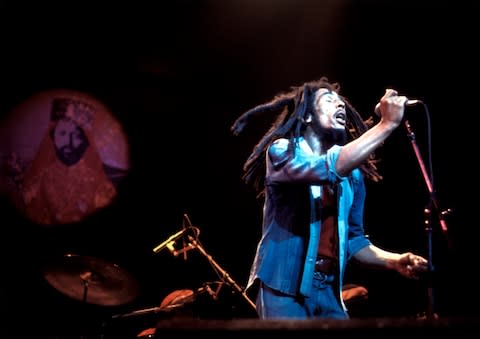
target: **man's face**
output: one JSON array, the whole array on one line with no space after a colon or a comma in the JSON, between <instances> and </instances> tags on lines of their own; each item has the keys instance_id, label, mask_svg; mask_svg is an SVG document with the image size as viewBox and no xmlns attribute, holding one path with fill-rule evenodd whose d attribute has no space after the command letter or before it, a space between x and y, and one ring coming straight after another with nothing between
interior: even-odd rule
<instances>
[{"instance_id":1,"label":"man's face","mask_svg":"<svg viewBox=\"0 0 480 339\"><path fill-rule=\"evenodd\" d=\"M76 164L83 156L89 144L88 140L85 133L82 128L72 121L68 119L62 119L57 122L53 132L53 140L55 147L57 156L65 165L70 166Z\"/></svg>"},{"instance_id":2,"label":"man's face","mask_svg":"<svg viewBox=\"0 0 480 339\"><path fill-rule=\"evenodd\" d=\"M329 90L325 88L321 88L315 93L314 106L314 110L317 117L319 121L323 128L341 129L341 130L345 129L346 119L345 102L341 99L337 93Z\"/></svg>"},{"instance_id":3,"label":"man's face","mask_svg":"<svg viewBox=\"0 0 480 339\"><path fill-rule=\"evenodd\" d=\"M346 127L346 114L345 103L336 92L331 91L325 88L321 88L315 93L314 104L314 113L312 119L312 127L315 133L322 139L331 143L343 145L347 140Z\"/></svg>"}]
</instances>

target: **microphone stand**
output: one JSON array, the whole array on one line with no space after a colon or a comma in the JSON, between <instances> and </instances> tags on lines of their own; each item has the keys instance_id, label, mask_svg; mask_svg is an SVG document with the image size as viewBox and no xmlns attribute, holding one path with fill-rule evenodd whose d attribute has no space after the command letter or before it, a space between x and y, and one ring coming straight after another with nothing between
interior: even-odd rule
<instances>
[{"instance_id":1,"label":"microphone stand","mask_svg":"<svg viewBox=\"0 0 480 339\"><path fill-rule=\"evenodd\" d=\"M210 264L214 267L217 272L220 272L220 274L222 281L229 285L236 291L241 294L241 295L253 309L255 312L256 306L246 294L243 288L237 284L223 268L213 259L211 255L208 254L200 243L196 239L189 235L188 238L191 243L189 246L197 249L206 257Z\"/></svg>"},{"instance_id":2,"label":"microphone stand","mask_svg":"<svg viewBox=\"0 0 480 339\"><path fill-rule=\"evenodd\" d=\"M428 205L424 210L425 220L425 228L427 239L428 261L428 287L427 285L428 293L428 302L426 316L427 319L432 319L435 317L434 308L434 298L432 278L433 269L432 239L432 235L431 216L432 208L436 210L438 215L438 219L442 230L445 234L447 231L447 226L443 215L449 214L448 210L442 212L439 207L439 203L434 193L433 185L427 172L417 144L416 145L415 135L408 120L405 120L404 123L407 130L407 135L410 140L428 190L430 199Z\"/></svg>"}]
</instances>

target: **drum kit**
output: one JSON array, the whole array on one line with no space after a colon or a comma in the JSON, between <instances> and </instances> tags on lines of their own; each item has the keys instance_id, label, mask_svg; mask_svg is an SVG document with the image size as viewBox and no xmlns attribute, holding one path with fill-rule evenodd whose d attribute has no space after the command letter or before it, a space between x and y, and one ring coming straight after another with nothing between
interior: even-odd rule
<instances>
[{"instance_id":1,"label":"drum kit","mask_svg":"<svg viewBox=\"0 0 480 339\"><path fill-rule=\"evenodd\" d=\"M139 284L135 277L118 265L103 259L72 254L67 254L60 259L48 264L44 270L44 277L53 287L67 296L84 303L105 306L119 306L131 303L136 299L139 293ZM182 317L187 318L198 318L197 310L193 310L195 302L203 297L215 301L222 295L220 291L227 282L221 281L206 282L197 290L185 289L175 290L167 295L158 306L136 310L111 316L112 320L148 315L159 315L159 319L167 317L169 319ZM355 306L358 301L368 299L368 290L362 286L351 284L346 284L342 292L345 303ZM138 329L133 336L138 339L155 338L156 326ZM211 305L207 304L200 302L200 306Z\"/></svg>"},{"instance_id":2,"label":"drum kit","mask_svg":"<svg viewBox=\"0 0 480 339\"><path fill-rule=\"evenodd\" d=\"M133 302L139 296L140 286L136 278L125 269L114 263L104 259L74 254L67 254L49 263L44 267L43 274L46 281L58 291L69 297L87 304L106 306L121 306ZM191 249L196 249L205 256L220 278L220 281L207 282L195 290L185 289L176 290L167 295L158 306L136 310L126 313L113 315L110 319L119 319L136 316L161 313L168 316L189 315L187 310L195 301L205 295L208 299L216 301L219 297L221 288L226 285L249 306L252 316L255 312L255 305L249 298L244 291L216 261L205 250L200 243L198 237L199 232L198 228L193 228L195 236L188 236L189 240L183 251L187 251ZM342 291L344 300L346 304L367 298L368 292L364 287L350 284L345 286ZM160 248L168 248L174 256L184 253L181 251L176 251L172 244L182 235L187 235L188 228L173 235L154 249L154 253L158 252ZM138 333L137 338L154 338L155 328L148 328Z\"/></svg>"},{"instance_id":3,"label":"drum kit","mask_svg":"<svg viewBox=\"0 0 480 339\"><path fill-rule=\"evenodd\" d=\"M88 305L94 305L110 307L115 306L126 306L136 300L140 291L140 284L134 276L124 268L113 262L97 257L68 253L47 263L43 269L43 275L45 279L51 286L64 295ZM199 307L223 305L224 301L230 301L229 297L223 298L223 296L235 295L244 300L250 311L255 311L255 305L247 296L243 290L203 247L199 239L199 229L190 225L171 236L152 250L155 254L164 248L168 249L175 257L188 251L194 249L198 250L207 260L218 276L220 280L206 282L196 289L183 289L175 290L167 295L158 306L140 309L125 313L109 316L108 322L120 322L113 319L121 319L145 315L158 315L162 318L192 317L196 318L203 317L198 314ZM151 328L137 334L139 338L151 337ZM184 246L181 250L176 250L176 240L184 238ZM232 293L220 293L224 285L230 287ZM146 331L150 334L141 334ZM205 314L212 311L206 310Z\"/></svg>"},{"instance_id":4,"label":"drum kit","mask_svg":"<svg viewBox=\"0 0 480 339\"><path fill-rule=\"evenodd\" d=\"M86 304L110 307L127 305L136 300L139 294L140 286L136 278L126 270L113 262L98 258L73 254L67 254L46 265L43 271L44 277L49 284L64 295ZM130 312L112 315L109 319L104 320L102 326L107 323L111 326L121 328L127 323L122 324L117 321L125 318L136 317L141 320L143 315L158 315L158 319L162 318L197 317L192 310L194 303L204 295L212 300L216 300L224 283L220 281L206 282L197 290L185 289L175 290L167 295L158 306L135 310ZM154 338L155 327L149 327L145 329L137 329L138 334L133 336L137 338ZM116 329L108 329L108 331L116 331ZM106 331L103 327L100 331ZM103 333L100 337L105 337Z\"/></svg>"}]
</instances>

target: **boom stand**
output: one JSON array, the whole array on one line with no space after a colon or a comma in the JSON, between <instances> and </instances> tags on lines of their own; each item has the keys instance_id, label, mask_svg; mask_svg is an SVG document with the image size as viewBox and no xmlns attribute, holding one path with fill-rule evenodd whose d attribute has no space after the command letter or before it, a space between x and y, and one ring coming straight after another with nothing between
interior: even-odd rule
<instances>
[{"instance_id":1,"label":"boom stand","mask_svg":"<svg viewBox=\"0 0 480 339\"><path fill-rule=\"evenodd\" d=\"M224 282L230 286L236 291L242 295L242 296L253 309L256 310L256 306L249 298L246 294L242 287L237 284L223 268L221 268L219 264L213 259L211 255L208 254L202 246L196 239L191 236L187 236L191 244L187 247L189 247L198 249L207 259L212 266L219 272L222 280Z\"/></svg>"},{"instance_id":2,"label":"boom stand","mask_svg":"<svg viewBox=\"0 0 480 339\"><path fill-rule=\"evenodd\" d=\"M432 208L437 211L440 224L443 232L447 233L447 226L444 217L449 211L440 211L439 204L435 196L433 186L428 175L417 145L415 139L415 135L411 128L409 121L405 120L405 124L407 131L407 135L410 140L428 190L430 198L428 205L424 210L425 220L425 229L427 236L428 264L428 302L426 314L427 319L434 319L434 298L432 278L433 269L432 240L432 235L431 216Z\"/></svg>"}]
</instances>

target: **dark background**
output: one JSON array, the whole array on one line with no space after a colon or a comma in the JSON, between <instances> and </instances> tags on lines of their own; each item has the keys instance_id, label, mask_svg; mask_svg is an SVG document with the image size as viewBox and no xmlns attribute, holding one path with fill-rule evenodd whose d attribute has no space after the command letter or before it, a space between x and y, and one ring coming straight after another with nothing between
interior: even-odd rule
<instances>
[{"instance_id":1,"label":"dark background","mask_svg":"<svg viewBox=\"0 0 480 339\"><path fill-rule=\"evenodd\" d=\"M434 185L441 210L452 209L447 217L448 235L443 234L435 217L431 220L434 272L432 281L408 281L394 272L375 271L352 266L346 281L368 287L370 297L357 316L396 317L415 317L425 311L431 301L426 292L433 286L435 311L442 317L478 315L476 288L476 238L478 223L473 219L477 198L476 176L477 64L478 4L474 1L425 1L281 0L243 1L183 0L165 2L139 1L124 3L85 1L61 2L3 1L0 8L1 84L0 108L3 115L35 92L52 88L69 88L90 93L107 105L125 128L131 147L131 170L112 205L79 224L47 228L31 224L10 207L6 198L2 203L2 303L5 316L25 324L39 324L56 332L57 327L110 325L111 315L157 306L168 293L181 289L197 289L205 282L219 279L205 257L197 250L189 251L187 260L164 251L154 255L151 249L181 228L184 212L201 232L200 238L206 251L241 287L245 285L260 232L261 207L253 191L241 181L242 164L271 121L260 119L242 135L236 138L228 130L235 119L249 108L271 99L276 93L324 75L342 84L342 92L366 118L389 86L410 97L423 100L427 106L408 107L406 116L413 128L427 170L433 169ZM424 210L430 198L405 128L398 128L379 151L384 179L381 183L369 183L364 223L371 238L378 246L395 251L411 250L428 257L428 247ZM140 297L130 304L112 307L82 304L51 287L42 276L42 267L67 252L104 259L120 265L140 282ZM200 315L228 317L251 317L251 311L241 297L231 300L229 286L223 288L220 305L200 305ZM142 317L140 328L156 320Z\"/></svg>"}]
</instances>

